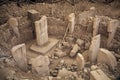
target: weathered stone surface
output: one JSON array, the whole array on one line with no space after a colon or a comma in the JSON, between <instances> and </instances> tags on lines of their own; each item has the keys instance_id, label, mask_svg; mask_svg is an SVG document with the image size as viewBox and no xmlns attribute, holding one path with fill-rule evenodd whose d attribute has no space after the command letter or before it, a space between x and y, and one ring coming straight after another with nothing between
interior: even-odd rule
<instances>
[{"instance_id":1,"label":"weathered stone surface","mask_svg":"<svg viewBox=\"0 0 120 80\"><path fill-rule=\"evenodd\" d=\"M92 65L91 68L92 71L98 69L98 66L96 65Z\"/></svg>"},{"instance_id":2,"label":"weathered stone surface","mask_svg":"<svg viewBox=\"0 0 120 80\"><path fill-rule=\"evenodd\" d=\"M93 18L91 18L95 16L95 8L93 7L91 8L89 9L91 10L85 11L79 14L79 22L78 23L83 26L88 26L89 21L90 22L93 22Z\"/></svg>"},{"instance_id":3,"label":"weathered stone surface","mask_svg":"<svg viewBox=\"0 0 120 80\"><path fill-rule=\"evenodd\" d=\"M42 46L38 46L36 43L36 42L32 44L33 45L29 48L32 50L37 52L41 54L45 54L49 51L54 47L56 46L59 41L58 40L53 38L49 38L48 40L48 44L47 42L46 44Z\"/></svg>"},{"instance_id":4,"label":"weathered stone surface","mask_svg":"<svg viewBox=\"0 0 120 80\"><path fill-rule=\"evenodd\" d=\"M60 58L61 57L63 57L67 55L66 53L61 50L56 50L54 54L56 56Z\"/></svg>"},{"instance_id":5,"label":"weathered stone surface","mask_svg":"<svg viewBox=\"0 0 120 80\"><path fill-rule=\"evenodd\" d=\"M25 44L19 44L21 45L14 46L11 51L14 59L17 65L21 70L26 71L27 71L27 63L26 52L26 48Z\"/></svg>"},{"instance_id":6,"label":"weathered stone surface","mask_svg":"<svg viewBox=\"0 0 120 80\"><path fill-rule=\"evenodd\" d=\"M12 17L12 18L9 19L8 22L9 27L11 27L14 33L17 38L20 38L20 35L18 27L18 22L17 18Z\"/></svg>"},{"instance_id":7,"label":"weathered stone surface","mask_svg":"<svg viewBox=\"0 0 120 80\"><path fill-rule=\"evenodd\" d=\"M73 47L73 48L70 53L70 57L74 57L77 53L79 49L79 47L76 43Z\"/></svg>"},{"instance_id":8,"label":"weathered stone surface","mask_svg":"<svg viewBox=\"0 0 120 80\"><path fill-rule=\"evenodd\" d=\"M77 65L78 65L78 69L82 70L83 69L85 64L84 57L83 58L82 54L78 53L76 57Z\"/></svg>"},{"instance_id":9,"label":"weathered stone surface","mask_svg":"<svg viewBox=\"0 0 120 80\"><path fill-rule=\"evenodd\" d=\"M70 23L69 28L69 33L72 34L74 30L75 24L75 15L76 14L72 13L68 16L69 25Z\"/></svg>"},{"instance_id":10,"label":"weathered stone surface","mask_svg":"<svg viewBox=\"0 0 120 80\"><path fill-rule=\"evenodd\" d=\"M112 67L110 68L114 70L117 65L117 63L116 59L113 54L109 51L105 49L101 48L99 54L98 53L97 63L104 63L108 65L110 67Z\"/></svg>"},{"instance_id":11,"label":"weathered stone surface","mask_svg":"<svg viewBox=\"0 0 120 80\"><path fill-rule=\"evenodd\" d=\"M39 12L35 10L31 9L33 10L28 10L28 18L34 22L35 21L39 20Z\"/></svg>"},{"instance_id":12,"label":"weathered stone surface","mask_svg":"<svg viewBox=\"0 0 120 80\"><path fill-rule=\"evenodd\" d=\"M108 48L111 47L112 43L111 45L113 38L114 40L114 36L116 32L116 30L119 25L119 21L117 20L110 20L108 24L108 26L107 30L109 33L108 39L107 42L107 46Z\"/></svg>"},{"instance_id":13,"label":"weathered stone surface","mask_svg":"<svg viewBox=\"0 0 120 80\"><path fill-rule=\"evenodd\" d=\"M91 63L94 64L96 63L99 50L100 46L100 35L98 35L94 37L93 36L92 40L89 50L89 58Z\"/></svg>"},{"instance_id":14,"label":"weathered stone surface","mask_svg":"<svg viewBox=\"0 0 120 80\"><path fill-rule=\"evenodd\" d=\"M31 63L33 72L37 72L38 74L43 76L48 75L49 75L49 66L50 62L48 56L43 56L41 55L37 57L30 60L29 63L30 65Z\"/></svg>"},{"instance_id":15,"label":"weathered stone surface","mask_svg":"<svg viewBox=\"0 0 120 80\"><path fill-rule=\"evenodd\" d=\"M84 43L84 41L80 39L77 39L76 43L80 46L82 46Z\"/></svg>"},{"instance_id":16,"label":"weathered stone surface","mask_svg":"<svg viewBox=\"0 0 120 80\"><path fill-rule=\"evenodd\" d=\"M100 20L101 19L96 16L93 20L93 36L94 36L98 34L99 25L100 21Z\"/></svg>"},{"instance_id":17,"label":"weathered stone surface","mask_svg":"<svg viewBox=\"0 0 120 80\"><path fill-rule=\"evenodd\" d=\"M68 69L63 68L63 69L59 71L58 76L58 77L62 77L63 78L67 76L72 75L76 76L77 75L76 72L72 72L67 70Z\"/></svg>"},{"instance_id":18,"label":"weathered stone surface","mask_svg":"<svg viewBox=\"0 0 120 80\"><path fill-rule=\"evenodd\" d=\"M42 16L42 17L39 21L35 21L35 25L36 35L37 41L37 45L42 46L48 42L48 33L47 28L48 30L47 21L47 17L46 16Z\"/></svg>"},{"instance_id":19,"label":"weathered stone surface","mask_svg":"<svg viewBox=\"0 0 120 80\"><path fill-rule=\"evenodd\" d=\"M98 70L91 71L90 74L90 80L111 80L102 70L98 69Z\"/></svg>"}]
</instances>

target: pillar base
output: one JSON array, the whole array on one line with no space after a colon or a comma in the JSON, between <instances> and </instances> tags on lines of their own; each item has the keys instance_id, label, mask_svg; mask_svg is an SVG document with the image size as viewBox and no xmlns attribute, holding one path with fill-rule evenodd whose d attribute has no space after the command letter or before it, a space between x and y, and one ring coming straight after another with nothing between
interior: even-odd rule
<instances>
[{"instance_id":1,"label":"pillar base","mask_svg":"<svg viewBox=\"0 0 120 80\"><path fill-rule=\"evenodd\" d=\"M46 44L42 46L38 46L36 42L34 42L30 48L32 50L39 53L44 55L45 54L49 51L55 46L56 46L59 41L59 40L53 38L49 38L48 44L47 42Z\"/></svg>"}]
</instances>

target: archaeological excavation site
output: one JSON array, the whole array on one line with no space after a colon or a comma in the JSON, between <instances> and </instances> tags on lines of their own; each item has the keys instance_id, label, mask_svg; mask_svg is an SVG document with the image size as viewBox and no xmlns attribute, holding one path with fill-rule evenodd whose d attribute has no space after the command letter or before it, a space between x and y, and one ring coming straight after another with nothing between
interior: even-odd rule
<instances>
[{"instance_id":1,"label":"archaeological excavation site","mask_svg":"<svg viewBox=\"0 0 120 80\"><path fill-rule=\"evenodd\" d=\"M0 0L0 80L120 80L120 0Z\"/></svg>"}]
</instances>

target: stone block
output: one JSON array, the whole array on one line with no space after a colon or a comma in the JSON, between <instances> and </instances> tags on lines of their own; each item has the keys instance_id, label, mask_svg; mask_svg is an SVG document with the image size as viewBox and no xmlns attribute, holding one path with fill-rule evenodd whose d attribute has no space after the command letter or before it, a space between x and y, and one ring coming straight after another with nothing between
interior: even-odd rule
<instances>
[{"instance_id":1,"label":"stone block","mask_svg":"<svg viewBox=\"0 0 120 80\"><path fill-rule=\"evenodd\" d=\"M111 80L102 70L98 69L98 70L91 71L90 74L90 80Z\"/></svg>"},{"instance_id":2,"label":"stone block","mask_svg":"<svg viewBox=\"0 0 120 80\"><path fill-rule=\"evenodd\" d=\"M77 53L79 49L79 47L76 43L73 47L73 48L70 53L70 57L74 57Z\"/></svg>"},{"instance_id":3,"label":"stone block","mask_svg":"<svg viewBox=\"0 0 120 80\"><path fill-rule=\"evenodd\" d=\"M33 21L36 21L40 19L39 14L39 12L35 10L31 9L33 10L28 10L28 17L31 21L35 22Z\"/></svg>"},{"instance_id":4,"label":"stone block","mask_svg":"<svg viewBox=\"0 0 120 80\"><path fill-rule=\"evenodd\" d=\"M49 51L54 47L56 46L59 41L58 40L53 38L49 38L48 40L49 40L47 43L42 46L38 46L36 42L34 42L30 48L32 50L37 52L41 54L45 54Z\"/></svg>"},{"instance_id":5,"label":"stone block","mask_svg":"<svg viewBox=\"0 0 120 80\"><path fill-rule=\"evenodd\" d=\"M97 63L102 63L107 64L110 68L114 70L117 65L117 61L115 57L110 51L103 48L101 48L99 54L98 53Z\"/></svg>"},{"instance_id":6,"label":"stone block","mask_svg":"<svg viewBox=\"0 0 120 80\"><path fill-rule=\"evenodd\" d=\"M20 44L18 45L13 47L11 51L14 59L17 65L21 70L26 71L27 71L27 63L26 52L26 48L25 44Z\"/></svg>"},{"instance_id":7,"label":"stone block","mask_svg":"<svg viewBox=\"0 0 120 80\"><path fill-rule=\"evenodd\" d=\"M43 56L41 55L35 58L30 59L29 64L33 65L32 66L32 70L33 72L37 72L38 75L43 75L41 76L49 75L49 66L50 62L48 56Z\"/></svg>"}]
</instances>

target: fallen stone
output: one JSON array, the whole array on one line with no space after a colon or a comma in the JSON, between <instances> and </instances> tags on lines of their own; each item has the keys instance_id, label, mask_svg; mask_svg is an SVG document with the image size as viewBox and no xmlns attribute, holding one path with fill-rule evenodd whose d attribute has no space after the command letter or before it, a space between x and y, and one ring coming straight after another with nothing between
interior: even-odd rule
<instances>
[{"instance_id":1,"label":"fallen stone","mask_svg":"<svg viewBox=\"0 0 120 80\"><path fill-rule=\"evenodd\" d=\"M67 54L61 50L57 50L54 54L56 56L60 58L66 56Z\"/></svg>"},{"instance_id":2,"label":"fallen stone","mask_svg":"<svg viewBox=\"0 0 120 80\"><path fill-rule=\"evenodd\" d=\"M58 76L58 77L65 78L67 76L72 75L76 76L77 75L76 72L72 72L67 70L68 69L63 68L63 69L59 71Z\"/></svg>"},{"instance_id":3,"label":"fallen stone","mask_svg":"<svg viewBox=\"0 0 120 80\"><path fill-rule=\"evenodd\" d=\"M17 65L21 70L26 71L27 71L27 63L26 52L26 48L25 44L20 44L18 45L13 47L11 51L14 59Z\"/></svg>"},{"instance_id":4,"label":"fallen stone","mask_svg":"<svg viewBox=\"0 0 120 80\"><path fill-rule=\"evenodd\" d=\"M62 42L62 45L66 47L71 47L71 45L67 42Z\"/></svg>"},{"instance_id":5,"label":"fallen stone","mask_svg":"<svg viewBox=\"0 0 120 80\"><path fill-rule=\"evenodd\" d=\"M49 66L50 62L48 56L43 56L41 55L37 57L30 60L29 63L30 64L32 65L32 70L33 72L37 72L39 76L40 75L45 76L45 75L49 75Z\"/></svg>"},{"instance_id":6,"label":"fallen stone","mask_svg":"<svg viewBox=\"0 0 120 80\"><path fill-rule=\"evenodd\" d=\"M39 12L38 11L31 9L33 10L28 10L28 18L34 22L35 21L39 20L40 16L39 18Z\"/></svg>"},{"instance_id":7,"label":"fallen stone","mask_svg":"<svg viewBox=\"0 0 120 80\"><path fill-rule=\"evenodd\" d=\"M77 39L76 43L80 46L82 46L85 42L83 40L79 39Z\"/></svg>"},{"instance_id":8,"label":"fallen stone","mask_svg":"<svg viewBox=\"0 0 120 80\"><path fill-rule=\"evenodd\" d=\"M74 57L77 53L79 49L79 47L76 43L73 47L73 48L70 53L70 57Z\"/></svg>"},{"instance_id":9,"label":"fallen stone","mask_svg":"<svg viewBox=\"0 0 120 80\"><path fill-rule=\"evenodd\" d=\"M99 54L98 53L97 63L105 63L106 64L110 67L112 67L110 68L114 70L117 65L117 62L115 56L108 50L101 48Z\"/></svg>"},{"instance_id":10,"label":"fallen stone","mask_svg":"<svg viewBox=\"0 0 120 80\"><path fill-rule=\"evenodd\" d=\"M79 52L76 57L76 58L78 69L82 70L83 69L85 64L84 58Z\"/></svg>"},{"instance_id":11,"label":"fallen stone","mask_svg":"<svg viewBox=\"0 0 120 80\"><path fill-rule=\"evenodd\" d=\"M90 74L90 80L111 80L102 70L98 69L98 70L91 71Z\"/></svg>"},{"instance_id":12,"label":"fallen stone","mask_svg":"<svg viewBox=\"0 0 120 80\"><path fill-rule=\"evenodd\" d=\"M96 65L92 65L91 68L92 71L98 69L98 66Z\"/></svg>"}]
</instances>

